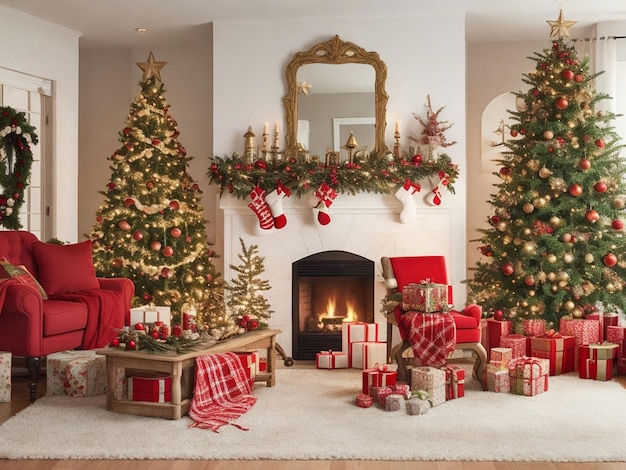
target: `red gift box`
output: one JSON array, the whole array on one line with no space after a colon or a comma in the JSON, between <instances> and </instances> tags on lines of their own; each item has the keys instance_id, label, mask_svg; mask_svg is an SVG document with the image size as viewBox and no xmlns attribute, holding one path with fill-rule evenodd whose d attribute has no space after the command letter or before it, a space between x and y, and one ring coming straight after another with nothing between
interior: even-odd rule
<instances>
[{"instance_id":1,"label":"red gift box","mask_svg":"<svg viewBox=\"0 0 626 470\"><path fill-rule=\"evenodd\" d=\"M523 325L524 335L529 336L539 336L544 334L546 330L546 321L543 319L528 319L523 321Z\"/></svg>"},{"instance_id":2,"label":"red gift box","mask_svg":"<svg viewBox=\"0 0 626 470\"><path fill-rule=\"evenodd\" d=\"M424 313L444 312L448 310L448 286L444 284L439 284L424 282L420 284L408 284L403 287L402 292L402 309L406 311L416 311Z\"/></svg>"},{"instance_id":3,"label":"red gift box","mask_svg":"<svg viewBox=\"0 0 626 470\"><path fill-rule=\"evenodd\" d=\"M244 370L247 378L253 381L256 376L258 353L256 352L234 352L240 360Z\"/></svg>"},{"instance_id":4,"label":"red gift box","mask_svg":"<svg viewBox=\"0 0 626 470\"><path fill-rule=\"evenodd\" d=\"M489 347L487 350L489 354L490 348L500 347L500 342L502 337L506 336L512 333L513 327L512 321L506 320L502 320L502 321L489 318L487 321L488 339L488 343Z\"/></svg>"},{"instance_id":5,"label":"red gift box","mask_svg":"<svg viewBox=\"0 0 626 470\"><path fill-rule=\"evenodd\" d=\"M536 357L550 359L549 375L553 376L576 370L574 365L576 338L573 336L564 336L557 334L552 336L543 335L530 338L531 356Z\"/></svg>"},{"instance_id":6,"label":"red gift box","mask_svg":"<svg viewBox=\"0 0 626 470\"><path fill-rule=\"evenodd\" d=\"M135 401L146 401L150 402L163 403L171 401L171 384L172 378L168 375L137 375L128 377L128 399Z\"/></svg>"},{"instance_id":7,"label":"red gift box","mask_svg":"<svg viewBox=\"0 0 626 470\"><path fill-rule=\"evenodd\" d=\"M385 366L381 368L365 369L362 373L362 393L369 394L372 387L394 387L396 384L397 374L397 370L387 370Z\"/></svg>"},{"instance_id":8,"label":"red gift box","mask_svg":"<svg viewBox=\"0 0 626 470\"><path fill-rule=\"evenodd\" d=\"M446 365L441 368L446 372L446 400L449 400L462 397L464 396L465 374L465 370L457 366L451 365Z\"/></svg>"},{"instance_id":9,"label":"red gift box","mask_svg":"<svg viewBox=\"0 0 626 470\"><path fill-rule=\"evenodd\" d=\"M519 334L511 334L504 337L500 338L500 347L506 348L510 348L512 351L512 358L516 358L530 355L530 338L527 336Z\"/></svg>"},{"instance_id":10,"label":"red gift box","mask_svg":"<svg viewBox=\"0 0 626 470\"><path fill-rule=\"evenodd\" d=\"M578 370L579 364L580 362L578 358L578 346L590 344L599 342L599 324L598 320L590 319L576 319L564 317L560 317L560 333L565 336L572 336L576 337L576 343L574 364L575 370Z\"/></svg>"},{"instance_id":11,"label":"red gift box","mask_svg":"<svg viewBox=\"0 0 626 470\"><path fill-rule=\"evenodd\" d=\"M592 359L580 359L579 373L579 377L585 379L593 379L603 381L611 380L613 375L613 360L611 359L598 360Z\"/></svg>"},{"instance_id":12,"label":"red gift box","mask_svg":"<svg viewBox=\"0 0 626 470\"><path fill-rule=\"evenodd\" d=\"M358 394L356 397L356 404L357 406L362 408L366 408L370 407L373 403L373 399L371 396L364 394Z\"/></svg>"},{"instance_id":13,"label":"red gift box","mask_svg":"<svg viewBox=\"0 0 626 470\"><path fill-rule=\"evenodd\" d=\"M604 341L605 336L604 335L604 314L599 312L589 314L585 316L585 319L598 321L598 341Z\"/></svg>"},{"instance_id":14,"label":"red gift box","mask_svg":"<svg viewBox=\"0 0 626 470\"><path fill-rule=\"evenodd\" d=\"M607 337L608 333L608 327L611 326L618 326L619 318L618 314L616 313L604 313L603 324L604 322L604 339L608 341L610 339Z\"/></svg>"},{"instance_id":15,"label":"red gift box","mask_svg":"<svg viewBox=\"0 0 626 470\"><path fill-rule=\"evenodd\" d=\"M607 332L606 337L607 341L614 343L618 345L617 358L618 374L626 373L626 371L620 369L626 369L626 327L609 325L607 328Z\"/></svg>"}]
</instances>

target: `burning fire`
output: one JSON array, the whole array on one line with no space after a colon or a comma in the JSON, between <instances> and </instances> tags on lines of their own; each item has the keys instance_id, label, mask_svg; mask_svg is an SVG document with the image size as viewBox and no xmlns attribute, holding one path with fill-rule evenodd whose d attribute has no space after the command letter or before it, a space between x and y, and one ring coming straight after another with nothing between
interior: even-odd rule
<instances>
[{"instance_id":1,"label":"burning fire","mask_svg":"<svg viewBox=\"0 0 626 470\"><path fill-rule=\"evenodd\" d=\"M341 323L346 322L353 322L358 320L358 316L355 309L354 303L350 300L346 300L345 308L345 312L339 312L341 313L345 313L345 315L338 314L337 307L337 298L333 296L329 296L327 300L326 311L319 315L319 322L318 326L322 329L328 329L332 330L337 329L341 330Z\"/></svg>"}]
</instances>

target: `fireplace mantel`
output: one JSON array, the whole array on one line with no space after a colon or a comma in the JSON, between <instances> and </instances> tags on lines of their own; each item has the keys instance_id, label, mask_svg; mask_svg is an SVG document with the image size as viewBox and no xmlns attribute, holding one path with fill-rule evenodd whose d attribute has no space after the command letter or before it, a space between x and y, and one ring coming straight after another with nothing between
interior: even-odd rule
<instances>
[{"instance_id":1,"label":"fireplace mantel","mask_svg":"<svg viewBox=\"0 0 626 470\"><path fill-rule=\"evenodd\" d=\"M231 281L232 272L227 267L240 264L238 257L241 248L239 238L243 239L248 247L253 244L259 246L259 255L264 258L265 273L263 277L273 287L265 293L274 311L269 325L285 332L278 337L278 341L287 353L291 354L291 339L289 333L292 328L292 263L312 254L330 250L339 250L357 254L375 262L375 320L385 331L387 322L378 309L386 292L383 281L380 260L382 256L420 255L433 254L444 255L448 261L458 255L452 233L457 227L454 208L444 206L433 207L423 204L419 193L415 195L416 215L414 222L402 224L399 217L403 205L393 196L388 194L360 193L355 195L339 194L329 209L331 222L324 226L317 223L312 209L317 199L291 197L283 199L283 207L287 220L287 225L281 229L261 230L257 216L248 206L249 200L241 200L229 194L222 195L220 202L224 220L224 239L223 260L225 281ZM465 252L463 247L462 260L456 271L458 279L463 279L465 271ZM465 297L461 292L458 298Z\"/></svg>"}]
</instances>

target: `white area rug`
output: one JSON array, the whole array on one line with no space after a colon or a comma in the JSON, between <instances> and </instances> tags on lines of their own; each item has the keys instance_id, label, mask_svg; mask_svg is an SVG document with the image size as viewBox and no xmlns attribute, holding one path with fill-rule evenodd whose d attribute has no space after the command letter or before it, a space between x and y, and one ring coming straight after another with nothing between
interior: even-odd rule
<instances>
[{"instance_id":1,"label":"white area rug","mask_svg":"<svg viewBox=\"0 0 626 470\"><path fill-rule=\"evenodd\" d=\"M278 369L276 386L255 385L256 405L237 422L250 428L248 432L226 425L219 433L188 427L191 421L187 417L176 421L119 414L105 411L105 396L86 398L44 397L0 426L0 458L21 459L287 459L438 460L537 461L626 461L626 390L616 382L604 382L580 379L574 373L550 378L549 391L534 397L482 392L474 380L468 380L465 397L447 402L420 416L410 416L404 411L386 412L376 406L366 409L355 407L354 400L361 387L361 372L356 370Z\"/></svg>"}]
</instances>

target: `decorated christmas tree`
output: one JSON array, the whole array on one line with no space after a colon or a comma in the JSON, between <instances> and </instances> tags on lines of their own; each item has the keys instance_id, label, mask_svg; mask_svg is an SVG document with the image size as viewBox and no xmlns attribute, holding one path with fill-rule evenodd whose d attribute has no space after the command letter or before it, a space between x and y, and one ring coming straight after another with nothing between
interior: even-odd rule
<instances>
[{"instance_id":1,"label":"decorated christmas tree","mask_svg":"<svg viewBox=\"0 0 626 470\"><path fill-rule=\"evenodd\" d=\"M269 303L261 291L272 289L268 281L258 278L265 271L264 264L264 258L258 255L258 245L252 245L248 248L240 237L242 253L238 255L243 264L237 266L231 265L230 268L238 273L237 277L224 287L231 293L227 297L226 303L228 311L243 332L267 328L270 317L273 312L270 308Z\"/></svg>"},{"instance_id":2,"label":"decorated christmas tree","mask_svg":"<svg viewBox=\"0 0 626 470\"><path fill-rule=\"evenodd\" d=\"M507 141L508 150L499 162L497 193L491 195L492 215L487 219L491 227L481 229L480 249L484 258L476 265L473 279L468 280L470 300L482 305L486 314L502 312L509 319L546 319L549 328L559 329L559 319L564 316L580 318L592 310L610 305L624 309L625 304L626 248L624 236L624 183L625 163L619 154L622 145L612 126L615 114L598 110L598 103L610 97L595 90L594 80L597 75L589 73L588 57L580 58L566 37L573 22L564 22L561 14L558 21L550 22L552 42L549 47L531 57L537 66L521 80L529 86L528 91L516 93L517 111L510 111L513 124L508 127L512 138Z\"/></svg>"},{"instance_id":3,"label":"decorated christmas tree","mask_svg":"<svg viewBox=\"0 0 626 470\"><path fill-rule=\"evenodd\" d=\"M163 95L165 91L159 72L166 62L155 62L151 52L147 62L137 64L144 72L140 85L142 93L133 101L125 126L118 136L122 146L110 157L112 173L104 194L104 201L97 211L96 219L89 236L93 243L95 268L99 275L107 277L129 277L135 285L134 306L150 304L171 306L173 322L180 322L181 309L193 307L196 311L198 328L209 328L219 326L224 330L228 330L224 317L223 280L212 262L216 255L207 239L201 204L201 190L188 171L189 157L178 139L177 123L169 112L169 106Z\"/></svg>"}]
</instances>

